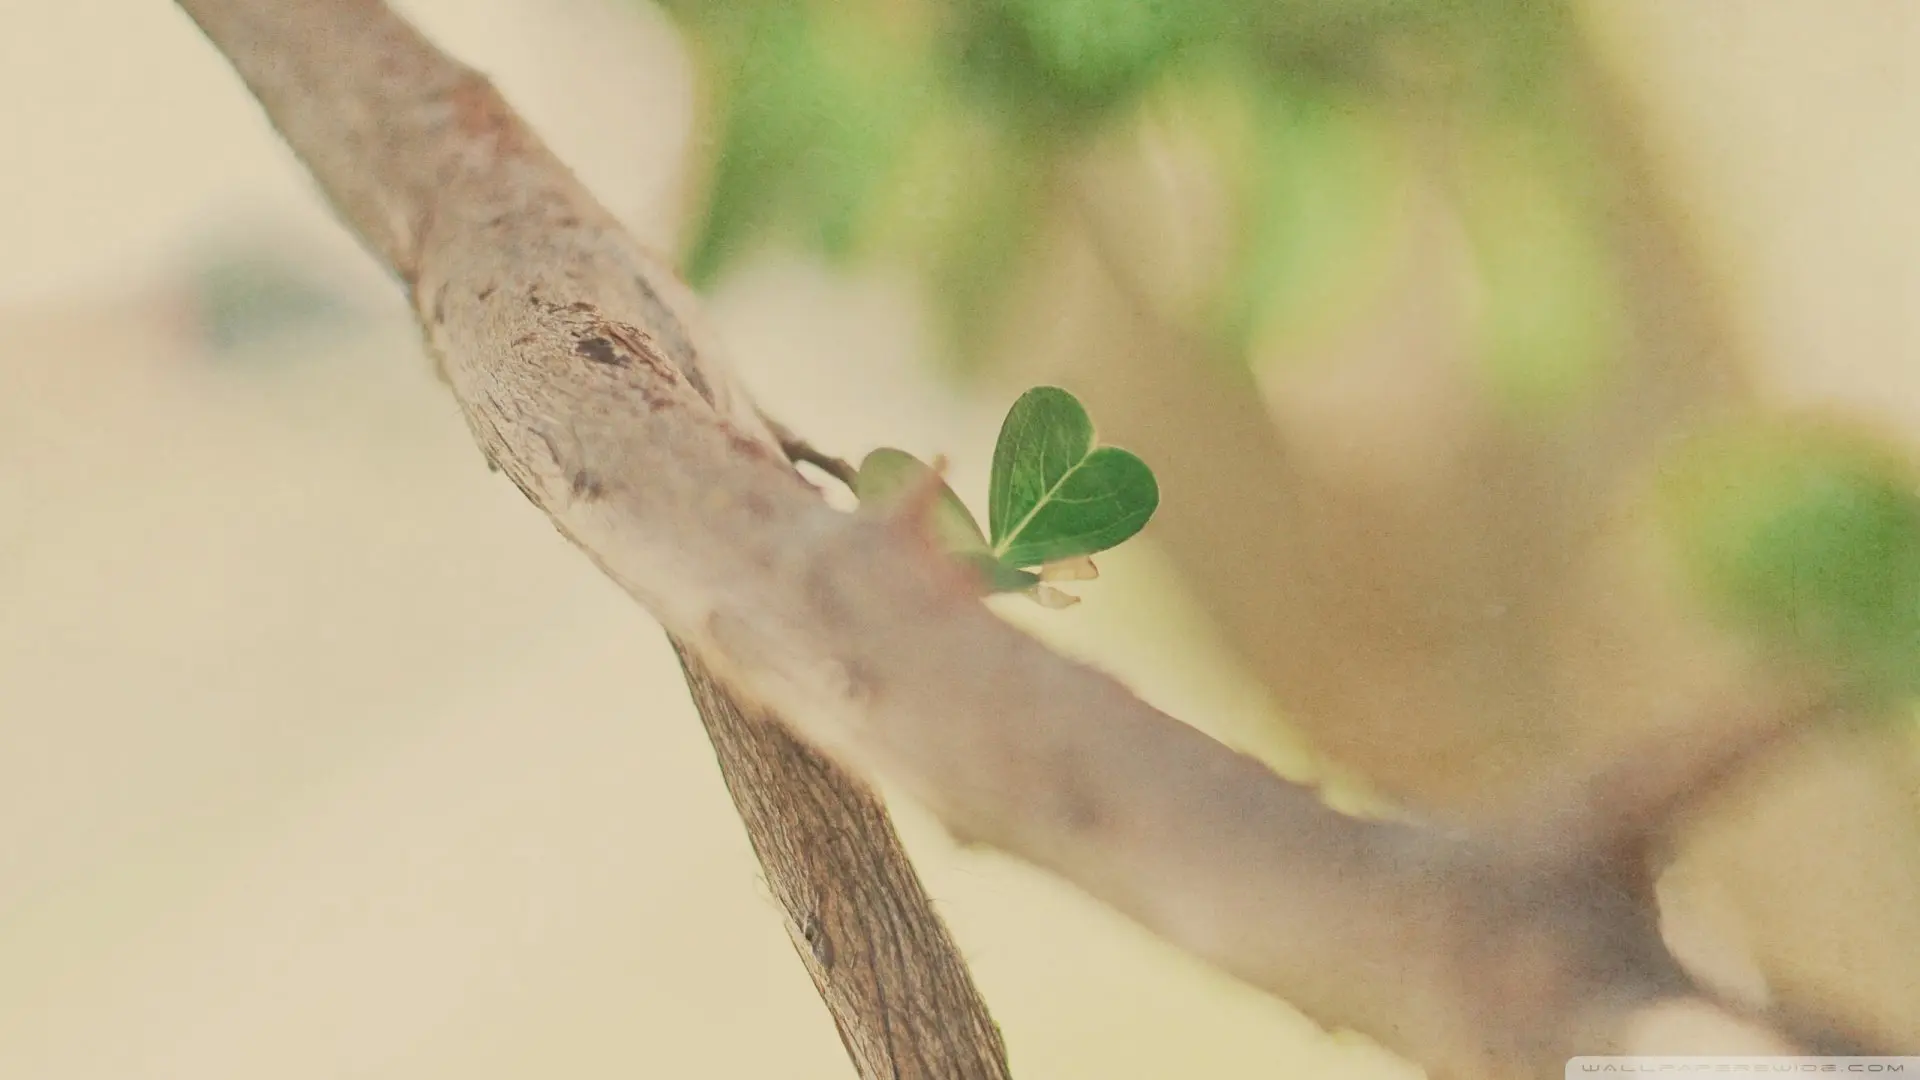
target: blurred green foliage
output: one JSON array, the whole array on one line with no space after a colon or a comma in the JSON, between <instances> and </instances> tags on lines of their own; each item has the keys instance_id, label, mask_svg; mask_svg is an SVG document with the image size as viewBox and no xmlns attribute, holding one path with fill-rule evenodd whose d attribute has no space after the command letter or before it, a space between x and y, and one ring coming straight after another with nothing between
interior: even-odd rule
<instances>
[{"instance_id":1,"label":"blurred green foliage","mask_svg":"<svg viewBox=\"0 0 1920 1080\"><path fill-rule=\"evenodd\" d=\"M1070 168L1093 144L1169 107L1206 134L1234 220L1231 246L1189 333L1216 354L1247 359L1258 342L1309 332L1351 315L1381 283L1402 227L1411 155L1440 128L1458 127L1469 230L1486 284L1484 372L1529 405L1590 385L1611 340L1612 293L1583 190L1562 184L1561 161L1530 146L1566 136L1559 103L1563 28L1557 4L1505 0L661 0L693 42L711 107L702 127L716 133L705 200L683 263L695 285L711 287L733 262L769 241L794 245L842 265L883 257L919 272L953 358L980 362L1021 289L1014 287L1072 203Z\"/></svg>"},{"instance_id":2,"label":"blurred green foliage","mask_svg":"<svg viewBox=\"0 0 1920 1080\"><path fill-rule=\"evenodd\" d=\"M1401 216L1396 205L1406 166L1396 131L1379 104L1311 82L1266 87L1262 93L1248 93L1244 76L1227 89L1245 104L1233 113L1240 129L1230 141L1242 150L1232 171L1238 183L1239 235L1207 329L1221 350L1237 355L1274 328L1301 338L1346 321L1387 274Z\"/></svg>"},{"instance_id":3,"label":"blurred green foliage","mask_svg":"<svg viewBox=\"0 0 1920 1080\"><path fill-rule=\"evenodd\" d=\"M1578 138L1563 127L1508 122L1485 125L1462 146L1462 216L1472 239L1483 296L1479 360L1490 387L1520 415L1549 418L1592 397L1602 385L1622 344L1622 300L1591 198L1579 181L1593 170L1580 159Z\"/></svg>"},{"instance_id":4,"label":"blurred green foliage","mask_svg":"<svg viewBox=\"0 0 1920 1080\"><path fill-rule=\"evenodd\" d=\"M288 337L337 330L359 319L361 312L340 292L290 252L276 250L270 245L228 245L204 254L189 274L189 295L200 330L212 356L225 360L244 355L251 360L284 356L287 350L254 346L284 344Z\"/></svg>"},{"instance_id":5,"label":"blurred green foliage","mask_svg":"<svg viewBox=\"0 0 1920 1080\"><path fill-rule=\"evenodd\" d=\"M720 77L723 143L712 170L704 225L686 259L687 274L697 285L711 282L729 258L767 231L790 227L806 245L830 257L843 259L852 251L865 218L904 155L912 126L926 112L928 90L912 65L912 56L894 47L887 30L837 6L773 5L728 12L705 43L710 62Z\"/></svg>"},{"instance_id":6,"label":"blurred green foliage","mask_svg":"<svg viewBox=\"0 0 1920 1080\"><path fill-rule=\"evenodd\" d=\"M1660 482L1660 520L1688 570L1715 609L1773 647L1832 667L1850 688L1878 698L1911 696L1920 690L1920 477L1887 447L1837 424L1776 420L1744 422L1701 434L1669 461Z\"/></svg>"},{"instance_id":7,"label":"blurred green foliage","mask_svg":"<svg viewBox=\"0 0 1920 1080\"><path fill-rule=\"evenodd\" d=\"M1472 352L1492 403L1525 420L1555 420L1607 387L1627 338L1608 196L1611 173L1578 106L1570 25L1562 5L1531 0L660 0L689 32L711 104L711 184L685 260L695 284L708 285L761 244L785 241L839 263L891 259L919 272L955 359L982 362L1014 302L1045 287L1026 276L1083 194L1075 170L1100 149L1156 129L1204 146L1229 223L1203 298L1156 308L1199 353L1255 364L1363 315L1421 242L1409 233L1416 203L1447 202L1471 259ZM1666 464L1661 522L1714 608L1778 647L1825 662L1875 694L1920 692L1920 503L1904 465L1838 429L1759 425L1704 436Z\"/></svg>"}]
</instances>

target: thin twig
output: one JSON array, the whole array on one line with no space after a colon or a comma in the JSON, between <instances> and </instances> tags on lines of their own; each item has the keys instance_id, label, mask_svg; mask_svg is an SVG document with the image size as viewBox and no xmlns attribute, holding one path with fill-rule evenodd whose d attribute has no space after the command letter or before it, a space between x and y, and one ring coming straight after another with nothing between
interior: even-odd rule
<instances>
[{"instance_id":1,"label":"thin twig","mask_svg":"<svg viewBox=\"0 0 1920 1080\"><path fill-rule=\"evenodd\" d=\"M798 742L774 716L741 703L677 640L673 643L749 839L785 912L790 936L862 1077L1005 1080L1010 1076L1001 1036L912 866L879 799L822 756Z\"/></svg>"},{"instance_id":2,"label":"thin twig","mask_svg":"<svg viewBox=\"0 0 1920 1080\"><path fill-rule=\"evenodd\" d=\"M762 413L761 418L777 440L783 452L791 462L813 465L840 482L850 491L856 490L857 470L845 460L819 450L781 423Z\"/></svg>"}]
</instances>

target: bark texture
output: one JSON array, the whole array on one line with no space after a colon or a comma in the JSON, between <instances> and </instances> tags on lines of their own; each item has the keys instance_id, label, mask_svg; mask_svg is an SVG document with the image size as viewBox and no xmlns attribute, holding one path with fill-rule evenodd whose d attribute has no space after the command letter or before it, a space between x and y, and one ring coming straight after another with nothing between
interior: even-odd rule
<instances>
[{"instance_id":1,"label":"bark texture","mask_svg":"<svg viewBox=\"0 0 1920 1080\"><path fill-rule=\"evenodd\" d=\"M936 1078L1009 1077L1002 1038L954 945L928 899L879 799L789 733L774 716L741 703L704 669L697 657L674 643L726 781L771 888L786 914L789 934L861 1077Z\"/></svg>"}]
</instances>

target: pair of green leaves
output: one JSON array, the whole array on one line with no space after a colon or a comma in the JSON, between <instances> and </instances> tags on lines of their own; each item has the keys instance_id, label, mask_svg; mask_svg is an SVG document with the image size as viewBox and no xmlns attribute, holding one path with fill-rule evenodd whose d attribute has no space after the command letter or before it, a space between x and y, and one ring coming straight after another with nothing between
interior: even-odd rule
<instances>
[{"instance_id":1,"label":"pair of green leaves","mask_svg":"<svg viewBox=\"0 0 1920 1080\"><path fill-rule=\"evenodd\" d=\"M1043 577L1035 569L1082 559L1115 546L1139 532L1158 507L1158 485L1153 473L1136 455L1116 447L1098 446L1088 413L1070 393L1052 386L1029 390L1013 405L1002 426L994 453L989 492L989 530L985 534L960 498L924 463L901 450L884 447L869 454L859 469L854 491L867 505L939 486L931 523L935 538L947 551L979 569L992 592L1037 590Z\"/></svg>"}]
</instances>

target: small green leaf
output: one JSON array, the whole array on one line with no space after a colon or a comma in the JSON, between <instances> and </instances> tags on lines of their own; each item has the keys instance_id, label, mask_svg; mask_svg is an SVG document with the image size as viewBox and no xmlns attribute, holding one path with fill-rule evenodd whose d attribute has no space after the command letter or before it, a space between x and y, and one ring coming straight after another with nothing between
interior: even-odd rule
<instances>
[{"instance_id":1,"label":"small green leaf","mask_svg":"<svg viewBox=\"0 0 1920 1080\"><path fill-rule=\"evenodd\" d=\"M1005 564L990 550L973 516L947 484L940 482L940 493L931 519L934 533L942 548L978 572L990 592L1023 592L1039 584L1038 575ZM879 448L869 454L859 466L854 492L864 505L899 498L937 480L931 467L909 454L893 448Z\"/></svg>"},{"instance_id":2,"label":"small green leaf","mask_svg":"<svg viewBox=\"0 0 1920 1080\"><path fill-rule=\"evenodd\" d=\"M1026 567L1097 553L1129 539L1145 525L1158 505L1158 485L1150 469L1137 456L1114 447L1095 447L1093 426L1081 404L1067 391L1041 386L1027 392L1014 404L1003 425L994 455L989 500L992 551L1009 567Z\"/></svg>"},{"instance_id":3,"label":"small green leaf","mask_svg":"<svg viewBox=\"0 0 1920 1080\"><path fill-rule=\"evenodd\" d=\"M930 466L904 451L883 447L873 451L863 460L856 477L855 494L863 504L893 499L931 483L939 483L940 495L931 520L935 535L945 550L955 554L987 553L988 545L971 513L948 485L938 480Z\"/></svg>"},{"instance_id":4,"label":"small green leaf","mask_svg":"<svg viewBox=\"0 0 1920 1080\"><path fill-rule=\"evenodd\" d=\"M975 568L985 580L990 591L997 593L1014 592L1027 592L1040 584L1040 576L1032 572L1008 566L988 551L983 550L979 552L963 555L963 559Z\"/></svg>"}]
</instances>

